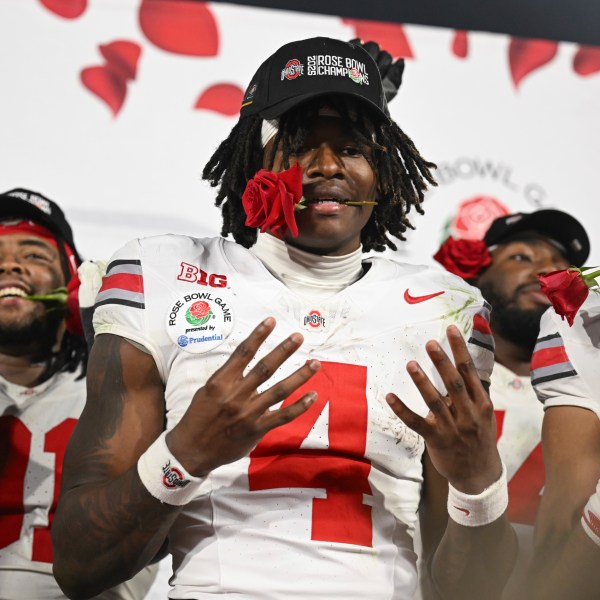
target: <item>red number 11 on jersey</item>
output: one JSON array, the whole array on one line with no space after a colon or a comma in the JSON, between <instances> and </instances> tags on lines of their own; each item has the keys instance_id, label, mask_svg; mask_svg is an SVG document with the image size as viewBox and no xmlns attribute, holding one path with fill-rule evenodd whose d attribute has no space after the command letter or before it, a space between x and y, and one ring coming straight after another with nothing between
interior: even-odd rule
<instances>
[{"instance_id":1,"label":"red number 11 on jersey","mask_svg":"<svg viewBox=\"0 0 600 600\"><path fill-rule=\"evenodd\" d=\"M284 401L283 405L289 405L311 390L317 391L318 397L308 411L293 421L268 432L250 455L249 484L250 491L284 488L325 489L326 497L313 499L311 540L347 543L372 547L371 507L363 503L363 494L372 495L368 480L371 464L365 457L368 413L366 394L366 367L339 363L321 362L321 370L294 394ZM329 413L327 449L302 448L301 445L328 404Z\"/></svg>"}]
</instances>

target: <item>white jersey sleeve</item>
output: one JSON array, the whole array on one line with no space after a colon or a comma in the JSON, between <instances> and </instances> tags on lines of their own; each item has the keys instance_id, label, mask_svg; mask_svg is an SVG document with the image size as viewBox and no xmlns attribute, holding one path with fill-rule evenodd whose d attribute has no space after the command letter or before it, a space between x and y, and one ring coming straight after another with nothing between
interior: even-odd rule
<instances>
[{"instance_id":1,"label":"white jersey sleeve","mask_svg":"<svg viewBox=\"0 0 600 600\"><path fill-rule=\"evenodd\" d=\"M136 239L131 241L114 253L108 263L104 277L96 298L93 321L94 329L96 335L108 333L123 337L140 345L148 351L154 358L164 381L166 374L166 370L162 360L162 356L151 336L147 334L146 320L144 279L142 265L142 252L140 240Z\"/></svg>"},{"instance_id":2,"label":"white jersey sleeve","mask_svg":"<svg viewBox=\"0 0 600 600\"><path fill-rule=\"evenodd\" d=\"M50 528L58 500L61 484L63 459L69 439L85 403L85 379L78 379L78 373L59 372L39 385L28 388L0 378L0 477L5 485L0 492L0 599L5 600L21 600L25 598L40 600L67 600L52 575L53 552L50 536ZM157 566L147 567L131 580L98 596L96 600L141 600L149 588L157 572Z\"/></svg>"},{"instance_id":3,"label":"white jersey sleeve","mask_svg":"<svg viewBox=\"0 0 600 600\"><path fill-rule=\"evenodd\" d=\"M550 307L543 316L540 325L540 334L535 347L531 365L531 379L538 398L544 405L545 409L554 406L576 406L594 411L600 419L600 397L598 391L600 387L600 372L598 368L600 364L600 294L591 291L588 297L578 312L572 327Z\"/></svg>"}]
</instances>

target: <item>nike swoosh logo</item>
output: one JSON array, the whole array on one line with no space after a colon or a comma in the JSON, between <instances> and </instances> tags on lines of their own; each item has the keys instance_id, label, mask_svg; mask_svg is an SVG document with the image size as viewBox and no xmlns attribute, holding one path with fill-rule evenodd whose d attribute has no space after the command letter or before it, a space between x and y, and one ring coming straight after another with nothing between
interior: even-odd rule
<instances>
[{"instance_id":1,"label":"nike swoosh logo","mask_svg":"<svg viewBox=\"0 0 600 600\"><path fill-rule=\"evenodd\" d=\"M462 512L467 516L471 515L471 511L465 508L459 507L455 505L453 505L456 509Z\"/></svg>"},{"instance_id":2,"label":"nike swoosh logo","mask_svg":"<svg viewBox=\"0 0 600 600\"><path fill-rule=\"evenodd\" d=\"M440 291L432 294L420 296L412 296L409 292L408 287L405 291L404 296L405 301L410 304L414 304L426 301L435 297L441 295L445 293L444 291Z\"/></svg>"}]
</instances>

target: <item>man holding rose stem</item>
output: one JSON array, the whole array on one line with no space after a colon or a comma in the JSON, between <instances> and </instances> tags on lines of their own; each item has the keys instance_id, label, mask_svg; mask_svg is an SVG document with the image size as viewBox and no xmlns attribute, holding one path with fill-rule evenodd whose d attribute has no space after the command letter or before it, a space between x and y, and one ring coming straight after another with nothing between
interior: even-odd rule
<instances>
[{"instance_id":1,"label":"man holding rose stem","mask_svg":"<svg viewBox=\"0 0 600 600\"><path fill-rule=\"evenodd\" d=\"M534 348L539 334L540 320L550 303L540 286L539 276L573 265L582 266L589 253L589 241L583 226L572 216L554 209L545 209L536 212L505 215L494 220L482 240L447 240L434 257L447 269L477 286L492 307L490 324L495 338L495 364L491 379L490 394L498 421L498 449L507 468L509 496L508 516L519 537L519 560L503 594L506 600L520 599L528 576L534 547L534 525L545 483L544 463L547 457L542 455L542 431L543 405L538 401L529 376L536 367Z\"/></svg>"}]
</instances>

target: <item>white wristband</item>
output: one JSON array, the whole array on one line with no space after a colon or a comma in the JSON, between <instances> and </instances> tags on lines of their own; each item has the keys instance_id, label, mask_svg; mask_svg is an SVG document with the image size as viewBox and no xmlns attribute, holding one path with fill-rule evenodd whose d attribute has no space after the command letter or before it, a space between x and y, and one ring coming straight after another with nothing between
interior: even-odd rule
<instances>
[{"instance_id":1,"label":"white wristband","mask_svg":"<svg viewBox=\"0 0 600 600\"><path fill-rule=\"evenodd\" d=\"M170 451L166 443L166 431L160 435L140 457L137 464L137 468L140 479L151 495L164 503L180 506L187 504L197 495L198 489L206 478L191 476Z\"/></svg>"},{"instance_id":2,"label":"white wristband","mask_svg":"<svg viewBox=\"0 0 600 600\"><path fill-rule=\"evenodd\" d=\"M476 527L486 525L495 521L504 513L508 505L508 492L506 470L504 463L502 463L502 473L499 479L481 493L477 495L466 494L457 490L453 486L449 485L448 501L447 505L450 518L459 524L470 527Z\"/></svg>"},{"instance_id":3,"label":"white wristband","mask_svg":"<svg viewBox=\"0 0 600 600\"><path fill-rule=\"evenodd\" d=\"M583 510L581 521L584 530L589 537L600 547L600 480L598 481L596 491L589 499Z\"/></svg>"}]
</instances>

